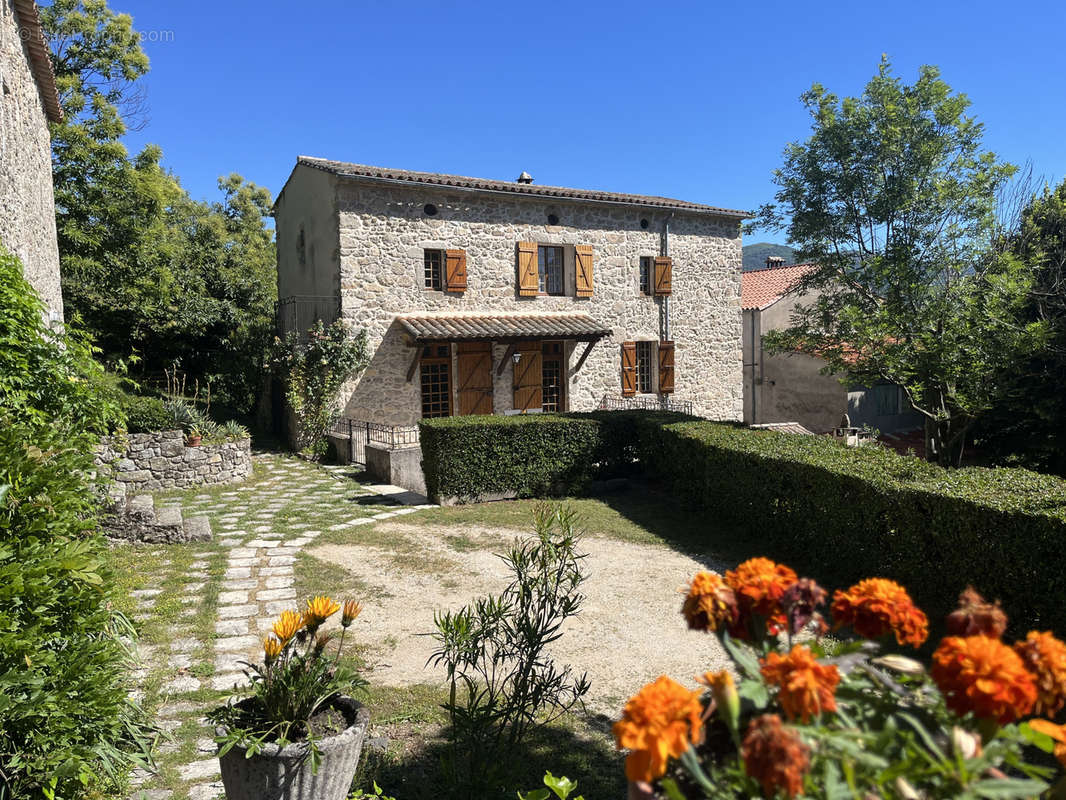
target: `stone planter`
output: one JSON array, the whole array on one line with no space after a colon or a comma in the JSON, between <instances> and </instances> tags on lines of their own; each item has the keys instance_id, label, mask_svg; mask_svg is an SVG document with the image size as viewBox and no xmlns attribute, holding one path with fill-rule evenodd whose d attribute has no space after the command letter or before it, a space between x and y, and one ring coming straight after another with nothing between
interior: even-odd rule
<instances>
[{"instance_id":1,"label":"stone planter","mask_svg":"<svg viewBox=\"0 0 1066 800\"><path fill-rule=\"evenodd\" d=\"M332 704L355 721L339 735L318 740L322 758L317 772L312 773L305 743L290 744L282 748L272 744L266 745L260 753L248 758L244 749L235 746L220 758L220 770L227 800L345 800L357 768L369 720L369 712L365 706L350 698L341 697ZM217 734L225 735L225 727L218 727Z\"/></svg>"}]
</instances>

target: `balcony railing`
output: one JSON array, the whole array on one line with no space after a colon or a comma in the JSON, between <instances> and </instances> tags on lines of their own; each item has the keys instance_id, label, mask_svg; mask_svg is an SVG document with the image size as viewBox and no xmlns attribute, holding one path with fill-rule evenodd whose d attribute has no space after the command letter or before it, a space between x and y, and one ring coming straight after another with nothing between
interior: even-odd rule
<instances>
[{"instance_id":1,"label":"balcony railing","mask_svg":"<svg viewBox=\"0 0 1066 800\"><path fill-rule=\"evenodd\" d=\"M340 301L336 296L291 296L280 300L277 304L277 328L279 335L283 336L294 331L303 339L315 322L321 320L324 325L329 325L339 317Z\"/></svg>"},{"instance_id":2,"label":"balcony railing","mask_svg":"<svg viewBox=\"0 0 1066 800\"><path fill-rule=\"evenodd\" d=\"M693 415L693 405L691 401L680 401L669 396L647 397L616 397L604 395L601 399L598 410L633 410L674 412Z\"/></svg>"}]
</instances>

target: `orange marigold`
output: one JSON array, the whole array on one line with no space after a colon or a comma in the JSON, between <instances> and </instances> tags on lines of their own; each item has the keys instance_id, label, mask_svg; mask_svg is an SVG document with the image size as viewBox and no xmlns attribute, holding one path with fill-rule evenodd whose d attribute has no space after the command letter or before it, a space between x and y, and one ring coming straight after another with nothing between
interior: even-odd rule
<instances>
[{"instance_id":1,"label":"orange marigold","mask_svg":"<svg viewBox=\"0 0 1066 800\"><path fill-rule=\"evenodd\" d=\"M841 678L836 666L820 664L806 645L796 644L786 657L772 651L762 663L761 673L766 682L779 688L778 699L789 720L800 719L805 722L825 711L836 712L835 690Z\"/></svg>"},{"instance_id":2,"label":"orange marigold","mask_svg":"<svg viewBox=\"0 0 1066 800\"><path fill-rule=\"evenodd\" d=\"M1037 732L1051 737L1055 743L1054 746L1054 755L1059 762L1066 767L1066 726L1057 725L1047 720L1041 719L1033 719L1028 721L1028 725Z\"/></svg>"},{"instance_id":3,"label":"orange marigold","mask_svg":"<svg viewBox=\"0 0 1066 800\"><path fill-rule=\"evenodd\" d=\"M780 791L790 798L797 796L802 792L804 776L810 765L810 751L795 731L784 726L779 716L772 714L766 714L755 718L750 723L742 744L742 753L746 773L760 783L765 797L772 798Z\"/></svg>"},{"instance_id":4,"label":"orange marigold","mask_svg":"<svg viewBox=\"0 0 1066 800\"><path fill-rule=\"evenodd\" d=\"M780 601L785 592L798 579L796 574L791 568L757 556L742 563L734 570L726 571L725 582L735 593L739 615L737 622L730 629L730 634L742 639L749 639L751 634L750 626L755 616L765 621L769 633L775 634L784 629L788 622Z\"/></svg>"},{"instance_id":5,"label":"orange marigold","mask_svg":"<svg viewBox=\"0 0 1066 800\"><path fill-rule=\"evenodd\" d=\"M1037 698L1036 682L1018 654L998 639L979 635L968 637L945 637L934 653L931 674L944 696L948 707L960 716L972 711L977 717L997 720L1001 725L1018 719L1031 712Z\"/></svg>"},{"instance_id":6,"label":"orange marigold","mask_svg":"<svg viewBox=\"0 0 1066 800\"><path fill-rule=\"evenodd\" d=\"M1015 643L1014 648L1029 671L1034 675L1037 688L1037 699L1032 713L1051 717L1055 715L1066 705L1066 644L1056 638L1049 632L1030 631L1027 635L1026 639Z\"/></svg>"},{"instance_id":7,"label":"orange marigold","mask_svg":"<svg viewBox=\"0 0 1066 800\"><path fill-rule=\"evenodd\" d=\"M679 758L691 744L698 744L702 738L700 693L689 690L667 676L661 676L653 682L645 686L626 703L622 717L612 728L619 749L625 748L631 751L626 760L625 770L628 780L649 782L665 774L668 758Z\"/></svg>"},{"instance_id":8,"label":"orange marigold","mask_svg":"<svg viewBox=\"0 0 1066 800\"><path fill-rule=\"evenodd\" d=\"M957 636L985 635L1000 638L1007 627L1007 617L998 602L988 603L971 585L959 595L959 607L946 618L945 627L948 635Z\"/></svg>"},{"instance_id":9,"label":"orange marigold","mask_svg":"<svg viewBox=\"0 0 1066 800\"><path fill-rule=\"evenodd\" d=\"M864 580L844 591L835 591L832 607L835 629L849 624L859 636L875 640L892 632L900 645L909 644L917 648L928 638L928 620L925 614L915 606L908 593L899 583L886 579L872 578Z\"/></svg>"},{"instance_id":10,"label":"orange marigold","mask_svg":"<svg viewBox=\"0 0 1066 800\"><path fill-rule=\"evenodd\" d=\"M689 628L706 631L716 631L735 622L737 617L736 599L733 590L727 586L721 576L707 571L700 571L693 577L683 604L682 611Z\"/></svg>"}]
</instances>

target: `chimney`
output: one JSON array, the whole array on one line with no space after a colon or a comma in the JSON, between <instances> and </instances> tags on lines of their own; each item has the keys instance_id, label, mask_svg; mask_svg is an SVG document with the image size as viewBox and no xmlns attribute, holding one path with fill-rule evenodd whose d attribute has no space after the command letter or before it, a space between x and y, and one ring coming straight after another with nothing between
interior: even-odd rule
<instances>
[{"instance_id":1,"label":"chimney","mask_svg":"<svg viewBox=\"0 0 1066 800\"><path fill-rule=\"evenodd\" d=\"M532 184L533 180L532 176L527 172L523 171L516 180L517 183L526 184Z\"/></svg>"},{"instance_id":2,"label":"chimney","mask_svg":"<svg viewBox=\"0 0 1066 800\"><path fill-rule=\"evenodd\" d=\"M783 267L785 264L785 258L778 256L768 256L765 263L767 268L770 269L778 267Z\"/></svg>"}]
</instances>

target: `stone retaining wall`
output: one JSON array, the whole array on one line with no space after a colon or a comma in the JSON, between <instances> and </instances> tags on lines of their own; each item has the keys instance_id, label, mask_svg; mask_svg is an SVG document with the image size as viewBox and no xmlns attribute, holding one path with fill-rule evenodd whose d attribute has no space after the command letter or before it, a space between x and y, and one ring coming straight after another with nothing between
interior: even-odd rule
<instances>
[{"instance_id":1,"label":"stone retaining wall","mask_svg":"<svg viewBox=\"0 0 1066 800\"><path fill-rule=\"evenodd\" d=\"M98 450L95 462L102 472L110 473L118 488L129 494L141 491L227 483L244 479L252 472L250 439L191 447L185 446L183 431L175 430L125 435L121 437L104 437Z\"/></svg>"}]
</instances>

